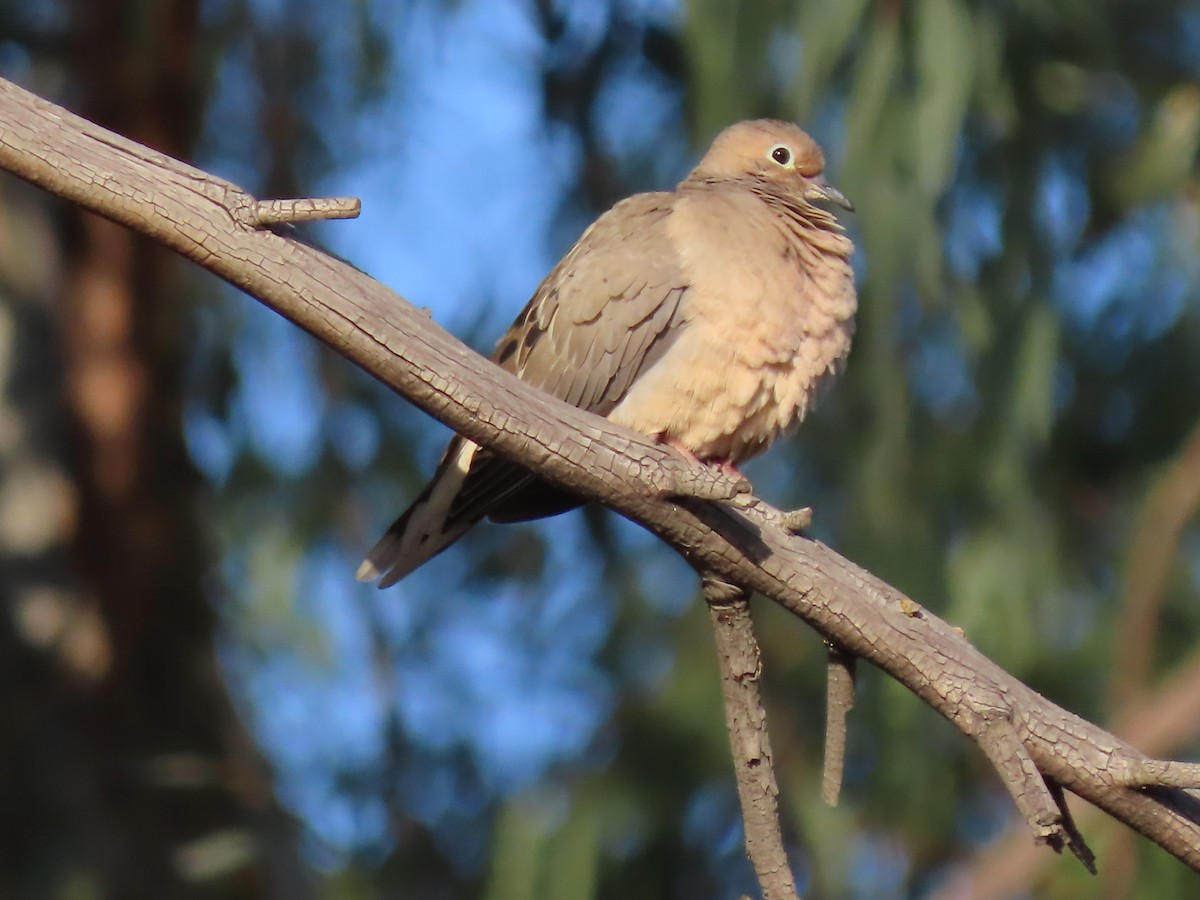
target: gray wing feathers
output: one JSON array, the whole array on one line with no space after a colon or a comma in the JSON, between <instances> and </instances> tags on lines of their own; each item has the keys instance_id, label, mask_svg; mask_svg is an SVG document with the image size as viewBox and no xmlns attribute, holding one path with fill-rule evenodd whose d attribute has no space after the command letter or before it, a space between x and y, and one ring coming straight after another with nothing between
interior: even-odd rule
<instances>
[{"instance_id":1,"label":"gray wing feathers","mask_svg":"<svg viewBox=\"0 0 1200 900\"><path fill-rule=\"evenodd\" d=\"M629 198L597 221L545 280L526 309L498 346L496 360L522 379L574 405L604 416L615 407L639 373L662 352L663 347L648 360L654 345L670 343L686 284L665 228L672 194L649 194ZM505 357L505 350L515 343L516 351Z\"/></svg>"},{"instance_id":2,"label":"gray wing feathers","mask_svg":"<svg viewBox=\"0 0 1200 900\"><path fill-rule=\"evenodd\" d=\"M688 288L666 230L673 194L643 194L627 199L596 221L544 281L497 347L492 359L519 378L569 403L606 416L626 394L637 377L660 357L684 323L680 304ZM486 514L509 521L562 511L576 504L571 498L549 489L526 470L462 438L455 438L429 486L395 523L362 564L357 577L367 581L384 574L380 587L394 583L460 536ZM529 511L523 510L522 497L532 500Z\"/></svg>"}]
</instances>

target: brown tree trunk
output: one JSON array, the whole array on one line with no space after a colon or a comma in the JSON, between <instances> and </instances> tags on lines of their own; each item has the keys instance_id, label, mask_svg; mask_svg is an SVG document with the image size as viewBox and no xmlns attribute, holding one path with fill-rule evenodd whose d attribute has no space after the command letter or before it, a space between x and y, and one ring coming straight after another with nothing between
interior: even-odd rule
<instances>
[{"instance_id":1,"label":"brown tree trunk","mask_svg":"<svg viewBox=\"0 0 1200 900\"><path fill-rule=\"evenodd\" d=\"M269 773L231 707L214 653L215 617L204 589L204 554L195 505L198 482L183 445L181 380L187 270L170 253L118 226L69 206L56 223L61 278L46 307L12 305L21 340L41 341L40 351L17 356L23 367L9 387L25 385L35 400L7 407L16 420L57 423L41 430L24 428L20 458L42 473L53 503L27 503L26 531L42 539L8 540L0 527L0 590L10 598L13 628L0 636L8 663L0 674L14 697L0 709L0 801L8 794L0 838L0 896L62 896L68 884L87 885L89 897L304 897L308 892L295 850L295 826L274 802ZM138 3L121 0L74 0L67 85L71 105L84 114L173 156L189 157L200 126L203 94L196 0Z\"/></svg>"}]
</instances>

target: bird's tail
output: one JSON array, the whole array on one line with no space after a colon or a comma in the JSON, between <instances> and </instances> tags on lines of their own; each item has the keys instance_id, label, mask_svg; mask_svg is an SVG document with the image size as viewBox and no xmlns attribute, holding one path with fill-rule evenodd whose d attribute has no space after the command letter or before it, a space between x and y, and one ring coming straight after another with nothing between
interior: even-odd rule
<instances>
[{"instance_id":1,"label":"bird's tail","mask_svg":"<svg viewBox=\"0 0 1200 900\"><path fill-rule=\"evenodd\" d=\"M380 589L391 586L451 544L477 523L481 515L452 515L452 508L480 447L473 442L459 438L451 444L435 476L409 508L393 524L369 552L357 571L356 579L367 582L379 579Z\"/></svg>"}]
</instances>

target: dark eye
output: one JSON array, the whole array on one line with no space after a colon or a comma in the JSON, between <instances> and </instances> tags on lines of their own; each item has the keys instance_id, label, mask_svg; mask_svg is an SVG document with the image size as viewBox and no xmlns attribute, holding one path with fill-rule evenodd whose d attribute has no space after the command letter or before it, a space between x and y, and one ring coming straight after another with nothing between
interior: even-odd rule
<instances>
[{"instance_id":1,"label":"dark eye","mask_svg":"<svg viewBox=\"0 0 1200 900\"><path fill-rule=\"evenodd\" d=\"M777 145L771 149L770 154L771 159L781 166L786 166L792 161L792 154L789 148L783 145Z\"/></svg>"}]
</instances>

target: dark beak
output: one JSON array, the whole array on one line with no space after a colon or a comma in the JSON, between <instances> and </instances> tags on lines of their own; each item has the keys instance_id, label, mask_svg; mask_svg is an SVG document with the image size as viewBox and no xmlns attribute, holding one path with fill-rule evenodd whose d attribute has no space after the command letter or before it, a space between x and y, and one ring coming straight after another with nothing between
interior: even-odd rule
<instances>
[{"instance_id":1,"label":"dark beak","mask_svg":"<svg viewBox=\"0 0 1200 900\"><path fill-rule=\"evenodd\" d=\"M851 212L855 211L854 206L842 192L828 183L822 175L808 180L808 187L805 193L805 198L811 202L829 202Z\"/></svg>"}]
</instances>

